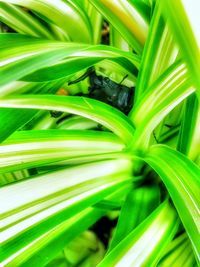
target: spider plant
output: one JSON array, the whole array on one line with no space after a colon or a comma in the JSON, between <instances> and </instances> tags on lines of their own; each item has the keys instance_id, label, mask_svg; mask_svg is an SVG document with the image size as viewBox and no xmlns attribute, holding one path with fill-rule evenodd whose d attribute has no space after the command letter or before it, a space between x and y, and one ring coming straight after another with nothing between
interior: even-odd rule
<instances>
[{"instance_id":1,"label":"spider plant","mask_svg":"<svg viewBox=\"0 0 200 267\"><path fill-rule=\"evenodd\" d=\"M0 19L1 23L0 44L0 60L1 64L0 77L0 149L1 249L0 258L3 266L11 267L24 266L123 266L134 266L185 267L200 266L200 103L200 39L198 10L199 4L197 0L157 0L81 0L0 0ZM88 79L72 85L67 84L84 74L88 68L93 66L98 74L108 78L118 84L123 84L135 91L131 110L127 116L116 108L101 101L87 97L90 84ZM96 226L109 228L112 221L113 225L108 232L106 245L102 243L102 236L97 234ZM62 112L59 118L52 117L50 111ZM59 90L69 95L59 95ZM79 92L86 96L76 96ZM107 218L105 224L101 218Z\"/></svg>"}]
</instances>

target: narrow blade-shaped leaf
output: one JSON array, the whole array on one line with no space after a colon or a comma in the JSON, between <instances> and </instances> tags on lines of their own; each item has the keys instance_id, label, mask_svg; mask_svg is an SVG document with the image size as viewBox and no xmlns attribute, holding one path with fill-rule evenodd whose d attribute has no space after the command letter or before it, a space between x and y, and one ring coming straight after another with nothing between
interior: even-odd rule
<instances>
[{"instance_id":1,"label":"narrow blade-shaped leaf","mask_svg":"<svg viewBox=\"0 0 200 267\"><path fill-rule=\"evenodd\" d=\"M141 54L148 30L148 23L144 14L140 12L140 10L137 5L131 4L126 1L118 0L117 2L112 0L111 1L105 0L90 0L90 3L94 5L111 23L115 27L134 50L140 54Z\"/></svg>"},{"instance_id":2,"label":"narrow blade-shaped leaf","mask_svg":"<svg viewBox=\"0 0 200 267\"><path fill-rule=\"evenodd\" d=\"M141 266L148 267L152 267L156 265L158 261L162 254L162 252L173 237L177 229L179 222L176 213L173 208L166 202L161 205L141 224L133 231L120 243L112 250L98 266L99 267L105 267L110 266L121 267L125 266L129 267L133 266L137 267Z\"/></svg>"},{"instance_id":3,"label":"narrow blade-shaped leaf","mask_svg":"<svg viewBox=\"0 0 200 267\"><path fill-rule=\"evenodd\" d=\"M2 243L2 249L4 253L2 257L5 259L15 251L20 249L60 223L65 219L69 218L78 213L85 208L99 201L124 185L130 184L131 180L132 163L128 160L112 160L82 165L37 176L33 179L26 180L9 186L5 186L0 189L1 203L5 203L1 208L1 213L2 223L4 230L1 237Z\"/></svg>"},{"instance_id":4,"label":"narrow blade-shaped leaf","mask_svg":"<svg viewBox=\"0 0 200 267\"><path fill-rule=\"evenodd\" d=\"M178 43L188 67L190 71L191 77L192 75L194 85L196 86L200 95L200 77L199 73L200 65L200 27L199 29L200 22L198 10L199 10L199 0L189 0L191 1L183 0L177 0L173 2L173 6L170 0L164 0L159 2L166 19L169 24L174 37Z\"/></svg>"},{"instance_id":5,"label":"narrow blade-shaped leaf","mask_svg":"<svg viewBox=\"0 0 200 267\"><path fill-rule=\"evenodd\" d=\"M20 131L9 138L0 146L0 173L11 171L15 171L20 169L36 167L56 161L69 159L86 156L118 152L122 151L125 147L124 145L114 134L95 131L84 131L84 132L76 130L42 130L40 131Z\"/></svg>"},{"instance_id":6,"label":"narrow blade-shaped leaf","mask_svg":"<svg viewBox=\"0 0 200 267\"><path fill-rule=\"evenodd\" d=\"M182 123L181 130L179 138L179 142L177 148L179 151L187 155L190 159L195 160L196 160L200 152L200 105L197 97L195 93L186 99L186 101L184 109L184 117Z\"/></svg>"},{"instance_id":7,"label":"narrow blade-shaped leaf","mask_svg":"<svg viewBox=\"0 0 200 267\"><path fill-rule=\"evenodd\" d=\"M130 145L134 132L134 128L130 121L128 121L126 116L123 113L112 107L99 101L87 98L81 97L75 97L69 96L65 97L61 96L37 95L39 96L30 95L25 96L8 97L0 100L0 107L24 108L33 109L55 110L60 111L67 112L83 116L94 120L103 125L112 131L128 144Z\"/></svg>"},{"instance_id":8,"label":"narrow blade-shaped leaf","mask_svg":"<svg viewBox=\"0 0 200 267\"><path fill-rule=\"evenodd\" d=\"M159 174L165 185L172 199L181 219L186 230L192 243L197 258L199 261L200 253L200 245L199 241L200 225L200 202L199 198L200 192L200 168L182 154L166 146L162 145L154 145L150 150L149 154L145 157L145 161Z\"/></svg>"},{"instance_id":9,"label":"narrow blade-shaped leaf","mask_svg":"<svg viewBox=\"0 0 200 267\"><path fill-rule=\"evenodd\" d=\"M155 187L151 186L147 187L143 186L145 187L136 188L131 190L127 196L123 206L122 207L121 211L115 231L114 235L111 241L109 248L108 253L123 239L135 228L159 205L160 199L160 192L158 187Z\"/></svg>"}]
</instances>

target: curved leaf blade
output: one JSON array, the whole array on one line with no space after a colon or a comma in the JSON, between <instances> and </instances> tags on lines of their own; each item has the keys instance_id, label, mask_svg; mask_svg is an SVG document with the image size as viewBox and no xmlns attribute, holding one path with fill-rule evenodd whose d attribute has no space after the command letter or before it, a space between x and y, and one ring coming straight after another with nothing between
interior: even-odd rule
<instances>
[{"instance_id":1,"label":"curved leaf blade","mask_svg":"<svg viewBox=\"0 0 200 267\"><path fill-rule=\"evenodd\" d=\"M199 25L200 23L198 10L199 10L199 0L193 0L189 1L185 0L179 0L175 1L172 5L170 0L162 1L159 2L162 9L163 14L165 15L166 19L169 24L174 37L178 43L188 67L188 68L193 79L194 86L196 86L199 94L200 92L200 77L199 73L200 65L200 34Z\"/></svg>"},{"instance_id":2,"label":"curved leaf blade","mask_svg":"<svg viewBox=\"0 0 200 267\"><path fill-rule=\"evenodd\" d=\"M132 165L131 160L111 160L87 164L40 175L32 179L27 180L1 188L1 192L0 196L5 205L1 207L1 213L2 223L4 230L1 235L3 255L4 259L12 255L13 252L20 249L30 242L36 239L60 223L78 213L89 206L96 203L124 185L130 184L132 180ZM23 196L22 193L22 186L23 188Z\"/></svg>"},{"instance_id":3,"label":"curved leaf blade","mask_svg":"<svg viewBox=\"0 0 200 267\"><path fill-rule=\"evenodd\" d=\"M184 117L182 121L181 130L179 137L179 141L177 147L178 151L179 151L185 154L192 160L196 161L200 152L200 140L199 136L200 130L200 105L197 97L195 93L186 99L186 102L184 108Z\"/></svg>"},{"instance_id":4,"label":"curved leaf blade","mask_svg":"<svg viewBox=\"0 0 200 267\"><path fill-rule=\"evenodd\" d=\"M41 0L29 0L25 1L21 0L0 0L0 2L13 4L22 6L36 12L40 15L49 23L49 22L59 27L64 32L66 40L70 41L71 40L77 42L90 43L92 39L91 26L88 19L85 14L85 13L76 8L76 6L72 4L68 1L64 1L58 0L56 2L51 0L46 0L45 2ZM79 34L74 34L74 32L79 32ZM68 26L70 23L70 27Z\"/></svg>"},{"instance_id":5,"label":"curved leaf blade","mask_svg":"<svg viewBox=\"0 0 200 267\"><path fill-rule=\"evenodd\" d=\"M140 54L141 54L144 45L148 30L148 24L145 16L141 13L139 8L138 8L137 4L131 3L131 4L127 1L117 0L119 1L99 0L90 0L90 3L94 5L111 24L115 27L134 50Z\"/></svg>"},{"instance_id":6,"label":"curved leaf blade","mask_svg":"<svg viewBox=\"0 0 200 267\"><path fill-rule=\"evenodd\" d=\"M149 90L146 91L141 99L138 103L132 110L129 116L136 128L135 136L134 137L135 145L141 149L146 150L149 144L150 137L153 131L159 124L164 118L167 115L180 103L191 94L193 93L195 89L192 85L191 81L188 77L187 71L181 61L174 64L169 68L154 82Z\"/></svg>"},{"instance_id":7,"label":"curved leaf blade","mask_svg":"<svg viewBox=\"0 0 200 267\"><path fill-rule=\"evenodd\" d=\"M169 267L167 266L175 267L180 266L189 267L196 266L196 263L194 255L192 249L191 244L186 234L184 232L183 234L174 239L169 245L166 250L164 255L158 264L158 267Z\"/></svg>"},{"instance_id":8,"label":"curved leaf blade","mask_svg":"<svg viewBox=\"0 0 200 267\"><path fill-rule=\"evenodd\" d=\"M21 8L18 7L11 4L0 2L0 20L2 21L10 27L20 33L43 38L53 39L53 36L47 28L42 25L39 21Z\"/></svg>"},{"instance_id":9,"label":"curved leaf blade","mask_svg":"<svg viewBox=\"0 0 200 267\"><path fill-rule=\"evenodd\" d=\"M162 145L156 145L151 147L150 151L144 159L160 176L166 187L172 199L181 219L186 230L192 243L198 262L200 259L200 245L199 241L200 225L200 202L199 198L200 192L200 168L182 154L166 146Z\"/></svg>"},{"instance_id":10,"label":"curved leaf blade","mask_svg":"<svg viewBox=\"0 0 200 267\"><path fill-rule=\"evenodd\" d=\"M8 97L0 99L0 107L4 107L9 108L9 107L16 108L32 109L53 110L67 112L79 115L96 121L112 131L123 140L126 144L130 146L131 144L134 132L134 127L124 114L116 109L108 105L96 100L90 99L89 98L68 96L66 97L62 96L38 95L26 95L22 96Z\"/></svg>"},{"instance_id":11,"label":"curved leaf blade","mask_svg":"<svg viewBox=\"0 0 200 267\"><path fill-rule=\"evenodd\" d=\"M41 165L45 165L57 161L71 159L79 157L96 155L101 154L113 153L122 151L125 147L124 145L114 134L110 133L94 131L68 130L31 130L27 131L20 131L14 134L3 143L0 146L0 173L9 172L27 168L37 167Z\"/></svg>"},{"instance_id":12,"label":"curved leaf blade","mask_svg":"<svg viewBox=\"0 0 200 267\"><path fill-rule=\"evenodd\" d=\"M132 266L138 266L151 267L155 266L161 256L163 251L168 243L170 242L174 235L178 227L179 223L176 213L169 204L170 203L165 202L158 207L150 216L133 231L121 242L108 254L98 266L98 267L117 266L115 267Z\"/></svg>"},{"instance_id":13,"label":"curved leaf blade","mask_svg":"<svg viewBox=\"0 0 200 267\"><path fill-rule=\"evenodd\" d=\"M0 60L1 69L0 73L1 77L0 85L2 86L15 80L22 79L30 74L30 76L25 78L29 81L44 81L66 77L92 65L102 60L107 59L116 61L130 72L134 72L139 64L139 57L116 48L103 45L99 45L93 46L82 44L57 41L43 40L38 38L30 37L18 34L0 34L0 47L2 47L0 52L1 62ZM81 59L81 64L75 64ZM17 42L14 48L13 46L13 42Z\"/></svg>"},{"instance_id":14,"label":"curved leaf blade","mask_svg":"<svg viewBox=\"0 0 200 267\"><path fill-rule=\"evenodd\" d=\"M154 186L142 186L144 187L134 188L128 193L124 203L121 210L116 228L113 236L110 243L108 252L115 248L119 242L123 239L144 220L148 217L159 204L160 200L160 191L158 187Z\"/></svg>"},{"instance_id":15,"label":"curved leaf blade","mask_svg":"<svg viewBox=\"0 0 200 267\"><path fill-rule=\"evenodd\" d=\"M149 30L145 44L144 49L142 56L140 69L137 81L136 90L136 95L134 101L135 103L139 101L142 96L143 92L149 89L153 82L173 63L176 58L178 50L173 40L172 39L171 32L165 23L160 11L160 7L157 3L154 9L150 24Z\"/></svg>"}]
</instances>

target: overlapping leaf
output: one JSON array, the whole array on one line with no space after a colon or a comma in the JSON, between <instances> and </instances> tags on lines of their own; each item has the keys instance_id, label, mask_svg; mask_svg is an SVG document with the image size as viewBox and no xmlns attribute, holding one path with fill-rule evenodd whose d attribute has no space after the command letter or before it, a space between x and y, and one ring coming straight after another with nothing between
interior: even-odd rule
<instances>
[{"instance_id":1,"label":"overlapping leaf","mask_svg":"<svg viewBox=\"0 0 200 267\"><path fill-rule=\"evenodd\" d=\"M138 57L122 51L118 49L105 46L87 46L89 45L62 42L50 41L33 38L16 34L0 34L1 50L0 54L1 58L1 62L0 63L2 67L0 72L1 78L0 85L2 86L15 80L21 79L39 69L43 71L27 77L29 81L45 81L58 79L64 77L66 77L92 65L104 59L110 59L123 58L119 60L119 64L126 65L127 71L131 72L135 70L139 63ZM13 48L13 42L18 44ZM80 61L81 64L75 64Z\"/></svg>"},{"instance_id":2,"label":"overlapping leaf","mask_svg":"<svg viewBox=\"0 0 200 267\"><path fill-rule=\"evenodd\" d=\"M154 129L164 118L171 111L188 96L194 92L194 88L191 83L184 65L182 62L177 62L168 69L160 76L147 92L144 92L143 98L139 102L132 110L129 116L133 123L137 129L134 138L135 138L135 142L141 149L147 147L149 143L149 139L151 134Z\"/></svg>"},{"instance_id":3,"label":"overlapping leaf","mask_svg":"<svg viewBox=\"0 0 200 267\"><path fill-rule=\"evenodd\" d=\"M151 266L155 266L162 254L162 252L173 237L177 229L179 223L175 211L170 207L169 203L166 202L161 205L141 224L133 231L121 242L108 254L98 266L101 267L114 266L118 267L129 266L145 266L143 267Z\"/></svg>"},{"instance_id":4,"label":"overlapping leaf","mask_svg":"<svg viewBox=\"0 0 200 267\"><path fill-rule=\"evenodd\" d=\"M194 250L196 254L197 259L200 260L200 246L199 242L200 222L200 202L199 198L200 192L200 168L180 153L169 148L169 147L161 145L154 145L151 149L149 154L145 157L145 161L159 174L167 189L172 199L187 232L193 245Z\"/></svg>"},{"instance_id":5,"label":"overlapping leaf","mask_svg":"<svg viewBox=\"0 0 200 267\"><path fill-rule=\"evenodd\" d=\"M150 23L149 33L146 40L142 57L139 75L138 76L137 84L136 93L134 101L138 102L142 96L143 92L149 89L153 82L173 63L176 58L178 49L172 39L171 33L169 29L165 23L161 15L160 10L158 3L157 3L153 13L153 16Z\"/></svg>"},{"instance_id":6,"label":"overlapping leaf","mask_svg":"<svg viewBox=\"0 0 200 267\"><path fill-rule=\"evenodd\" d=\"M200 107L199 102L195 94L192 94L186 101L186 103L184 111L184 118L182 124L182 126L177 149L188 156L191 160L196 160L200 152L200 140L199 136L200 130Z\"/></svg>"},{"instance_id":7,"label":"overlapping leaf","mask_svg":"<svg viewBox=\"0 0 200 267\"><path fill-rule=\"evenodd\" d=\"M78 213L87 207L95 203L124 185L130 184L131 180L132 164L130 160L115 160L98 162L61 170L41 175L32 179L1 188L1 201L4 201L5 205L1 207L1 220L4 231L2 233L2 251L1 260L9 261L10 256L12 260L12 254L21 249L47 232L67 219Z\"/></svg>"},{"instance_id":8,"label":"overlapping leaf","mask_svg":"<svg viewBox=\"0 0 200 267\"><path fill-rule=\"evenodd\" d=\"M197 87L198 92L200 92L200 77L199 73L200 65L200 41L199 20L199 16L198 12L199 6L199 2L196 0L186 1L188 0L179 0L175 1L172 5L170 0L160 1L160 5L167 21L169 23L170 27L175 39L178 43L188 67L190 71L190 75L192 76L193 80L194 86Z\"/></svg>"},{"instance_id":9,"label":"overlapping leaf","mask_svg":"<svg viewBox=\"0 0 200 267\"><path fill-rule=\"evenodd\" d=\"M147 187L143 186L145 187L136 188L131 190L127 196L124 204L123 204L121 212L119 217L117 226L109 247L108 253L135 228L159 205L160 199L160 193L159 188L155 186L155 187L151 186Z\"/></svg>"},{"instance_id":10,"label":"overlapping leaf","mask_svg":"<svg viewBox=\"0 0 200 267\"><path fill-rule=\"evenodd\" d=\"M140 54L141 54L146 38L148 30L148 23L146 14L143 12L141 12L140 5L134 2L129 3L128 1L119 0L118 2L111 0L112 1L104 0L90 0L90 3L94 5L103 15L120 33L133 49ZM144 7L148 10L148 6Z\"/></svg>"},{"instance_id":11,"label":"overlapping leaf","mask_svg":"<svg viewBox=\"0 0 200 267\"><path fill-rule=\"evenodd\" d=\"M118 152L122 151L125 147L115 135L109 133L90 131L83 131L49 130L44 131L20 131L9 138L0 147L0 173L11 171L15 171L19 169L29 168L47 164L56 161L76 158L79 157Z\"/></svg>"},{"instance_id":12,"label":"overlapping leaf","mask_svg":"<svg viewBox=\"0 0 200 267\"><path fill-rule=\"evenodd\" d=\"M44 19L47 23L52 24L59 27L66 40L71 41L77 42L90 43L92 39L92 35L90 22L88 18L84 12L71 2L68 1L66 2L60 0L54 1L49 0L45 1L39 0L29 0L25 1L19 0L1 0L0 2L13 4L22 6L27 8L35 12ZM74 32L78 32L80 34L74 34ZM70 27L67 26L70 24Z\"/></svg>"},{"instance_id":13,"label":"overlapping leaf","mask_svg":"<svg viewBox=\"0 0 200 267\"><path fill-rule=\"evenodd\" d=\"M0 107L24 108L33 109L55 110L72 113L83 116L90 119L94 120L103 125L112 131L128 144L131 145L131 141L133 137L134 132L134 128L130 121L128 121L126 116L123 113L112 107L99 101L87 98L81 97L75 97L69 96L65 97L61 96L39 95L28 95L26 96L21 96L9 97L0 99Z\"/></svg>"},{"instance_id":14,"label":"overlapping leaf","mask_svg":"<svg viewBox=\"0 0 200 267\"><path fill-rule=\"evenodd\" d=\"M29 13L18 7L7 3L0 2L0 20L2 21L13 29L20 33L25 34L32 36L41 37L49 39L54 39L52 34L50 33L48 29L43 26L41 22L34 17L29 14Z\"/></svg>"}]
</instances>

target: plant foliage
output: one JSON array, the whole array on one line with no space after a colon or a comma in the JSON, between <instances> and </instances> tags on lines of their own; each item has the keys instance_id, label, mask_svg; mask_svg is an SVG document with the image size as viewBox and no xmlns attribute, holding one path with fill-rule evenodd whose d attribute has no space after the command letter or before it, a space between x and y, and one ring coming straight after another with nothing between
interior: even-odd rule
<instances>
[{"instance_id":1,"label":"plant foliage","mask_svg":"<svg viewBox=\"0 0 200 267\"><path fill-rule=\"evenodd\" d=\"M3 266L9 267L26 266L42 267L103 266L129 266L190 267L200 265L200 95L200 40L198 8L199 4L197 0L159 0L117 0L56 0L0 0L0 177L1 244L0 259ZM129 114L125 114L115 105L111 105L97 97L93 99L89 93L93 88L91 77L76 83L70 83L83 75L91 67L95 68L96 79L102 82L100 92L113 92L109 99L109 103L117 96L118 106L127 96L124 88L133 95ZM120 94L114 95L114 89L108 86L108 82L120 89Z\"/></svg>"}]
</instances>

